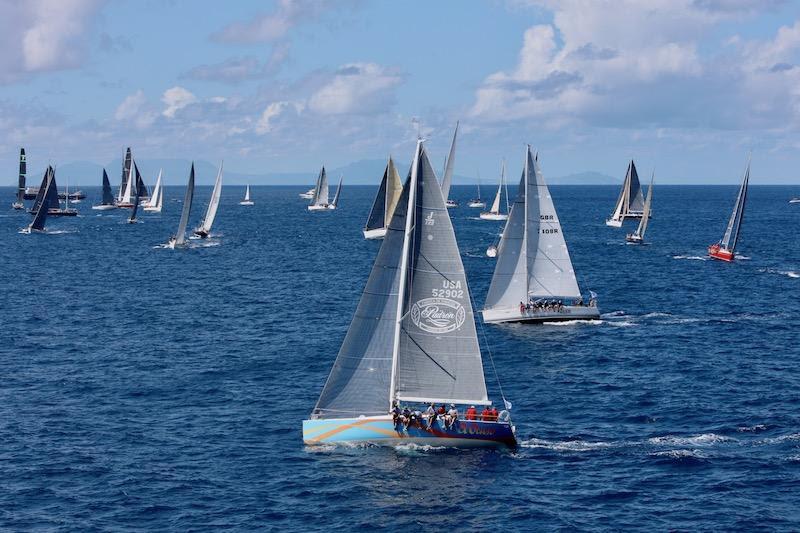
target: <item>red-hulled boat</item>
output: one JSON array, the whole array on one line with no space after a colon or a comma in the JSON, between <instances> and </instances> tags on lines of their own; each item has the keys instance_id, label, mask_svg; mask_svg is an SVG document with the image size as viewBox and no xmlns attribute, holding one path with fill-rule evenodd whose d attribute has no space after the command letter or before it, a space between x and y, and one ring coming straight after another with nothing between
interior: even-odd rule
<instances>
[{"instance_id":1,"label":"red-hulled boat","mask_svg":"<svg viewBox=\"0 0 800 533\"><path fill-rule=\"evenodd\" d=\"M750 172L750 161L749 158L739 191L734 209L723 237L720 241L708 247L708 255L712 258L728 262L732 262L735 256L735 249L741 228L746 198Z\"/></svg>"}]
</instances>

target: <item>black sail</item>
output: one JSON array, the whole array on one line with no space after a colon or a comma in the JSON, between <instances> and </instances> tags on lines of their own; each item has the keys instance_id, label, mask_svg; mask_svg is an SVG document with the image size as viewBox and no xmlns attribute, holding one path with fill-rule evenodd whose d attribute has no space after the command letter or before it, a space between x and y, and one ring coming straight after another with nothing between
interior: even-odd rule
<instances>
[{"instance_id":1,"label":"black sail","mask_svg":"<svg viewBox=\"0 0 800 533\"><path fill-rule=\"evenodd\" d=\"M50 174L50 178L46 193L45 193L43 202L48 208L56 210L60 209L60 204L58 196L57 184L55 176L55 171L51 166L49 169Z\"/></svg>"},{"instance_id":2,"label":"black sail","mask_svg":"<svg viewBox=\"0 0 800 533\"><path fill-rule=\"evenodd\" d=\"M44 202L40 202L35 214L34 218L29 228L32 230L44 231L44 227L47 216L48 210L47 206ZM53 183L53 178L49 168L45 175L46 184L41 188L46 196Z\"/></svg>"},{"instance_id":3,"label":"black sail","mask_svg":"<svg viewBox=\"0 0 800 533\"><path fill-rule=\"evenodd\" d=\"M19 172L17 202L22 203L24 199L24 195L26 184L26 158L25 149L21 147L20 151Z\"/></svg>"},{"instance_id":4,"label":"black sail","mask_svg":"<svg viewBox=\"0 0 800 533\"><path fill-rule=\"evenodd\" d=\"M101 205L114 205L114 199L109 179L107 173L105 169L103 169L102 200Z\"/></svg>"},{"instance_id":5,"label":"black sail","mask_svg":"<svg viewBox=\"0 0 800 533\"><path fill-rule=\"evenodd\" d=\"M138 209L140 201L140 192L138 189L135 198L134 203L128 222L135 222Z\"/></svg>"},{"instance_id":6,"label":"black sail","mask_svg":"<svg viewBox=\"0 0 800 533\"><path fill-rule=\"evenodd\" d=\"M365 228L367 230L379 229L384 227L385 223L386 197L386 190L389 168L388 163L385 171L367 221Z\"/></svg>"},{"instance_id":7,"label":"black sail","mask_svg":"<svg viewBox=\"0 0 800 533\"><path fill-rule=\"evenodd\" d=\"M149 192L139 172L138 167L134 161L134 172L136 177L135 188L135 195L142 197L149 197Z\"/></svg>"},{"instance_id":8,"label":"black sail","mask_svg":"<svg viewBox=\"0 0 800 533\"><path fill-rule=\"evenodd\" d=\"M43 176L40 186L38 190L32 206L30 210L31 213L36 213L38 209L44 198L46 187L48 180L49 174L52 169L48 166Z\"/></svg>"}]
</instances>

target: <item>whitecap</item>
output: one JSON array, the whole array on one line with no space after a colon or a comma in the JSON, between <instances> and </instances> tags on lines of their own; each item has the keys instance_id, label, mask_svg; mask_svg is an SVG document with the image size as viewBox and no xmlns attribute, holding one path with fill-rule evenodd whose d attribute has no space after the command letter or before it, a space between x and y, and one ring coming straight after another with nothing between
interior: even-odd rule
<instances>
[{"instance_id":1,"label":"whitecap","mask_svg":"<svg viewBox=\"0 0 800 533\"><path fill-rule=\"evenodd\" d=\"M578 440L572 441L550 441L534 438L519 442L519 447L534 448L542 448L556 451L577 452L591 451L601 449L607 449L615 446L616 444L612 442L590 442Z\"/></svg>"},{"instance_id":2,"label":"whitecap","mask_svg":"<svg viewBox=\"0 0 800 533\"><path fill-rule=\"evenodd\" d=\"M676 255L672 257L675 259L696 260L705 261L709 259L706 257L698 256Z\"/></svg>"},{"instance_id":3,"label":"whitecap","mask_svg":"<svg viewBox=\"0 0 800 533\"><path fill-rule=\"evenodd\" d=\"M690 449L676 449L674 450L668 450L648 453L649 456L658 457L664 457L672 459L706 459L707 455L700 450L696 449L688 450Z\"/></svg>"},{"instance_id":4,"label":"whitecap","mask_svg":"<svg viewBox=\"0 0 800 533\"><path fill-rule=\"evenodd\" d=\"M698 435L685 437L683 436L670 435L655 437L647 439L647 442L652 445L663 446L710 446L718 443L735 441L736 439L713 433L706 433Z\"/></svg>"},{"instance_id":5,"label":"whitecap","mask_svg":"<svg viewBox=\"0 0 800 533\"><path fill-rule=\"evenodd\" d=\"M548 322L544 325L549 326L568 326L585 324L590 325L598 325L604 323L604 320L567 320L563 321Z\"/></svg>"}]
</instances>

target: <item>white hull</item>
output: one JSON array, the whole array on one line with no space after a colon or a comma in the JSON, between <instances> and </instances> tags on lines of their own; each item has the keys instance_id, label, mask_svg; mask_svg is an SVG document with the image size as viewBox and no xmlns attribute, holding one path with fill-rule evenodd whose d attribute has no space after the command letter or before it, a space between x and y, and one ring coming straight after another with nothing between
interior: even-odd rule
<instances>
[{"instance_id":1,"label":"white hull","mask_svg":"<svg viewBox=\"0 0 800 533\"><path fill-rule=\"evenodd\" d=\"M94 210L100 210L102 211L107 210L116 209L117 205L93 205L92 208Z\"/></svg>"},{"instance_id":2,"label":"white hull","mask_svg":"<svg viewBox=\"0 0 800 533\"><path fill-rule=\"evenodd\" d=\"M148 206L143 208L145 212L156 212L160 213L162 211L162 207L150 207Z\"/></svg>"},{"instance_id":3,"label":"white hull","mask_svg":"<svg viewBox=\"0 0 800 533\"><path fill-rule=\"evenodd\" d=\"M369 240L376 239L383 239L386 234L386 228L376 228L378 229L367 230L363 230L363 234L365 239Z\"/></svg>"},{"instance_id":4,"label":"white hull","mask_svg":"<svg viewBox=\"0 0 800 533\"><path fill-rule=\"evenodd\" d=\"M790 200L789 203L800 203L800 198L794 198Z\"/></svg>"},{"instance_id":5,"label":"white hull","mask_svg":"<svg viewBox=\"0 0 800 533\"><path fill-rule=\"evenodd\" d=\"M497 247L493 245L491 245L487 248L486 253L486 255L491 258L495 258L497 255Z\"/></svg>"},{"instance_id":6,"label":"white hull","mask_svg":"<svg viewBox=\"0 0 800 533\"><path fill-rule=\"evenodd\" d=\"M446 206L447 208L451 208L458 207L458 203L456 201L452 200L447 200L446 202Z\"/></svg>"},{"instance_id":7,"label":"white hull","mask_svg":"<svg viewBox=\"0 0 800 533\"><path fill-rule=\"evenodd\" d=\"M15 202L13 203L12 204L12 208L15 209L19 210L20 209L24 209L24 205L23 203Z\"/></svg>"},{"instance_id":8,"label":"white hull","mask_svg":"<svg viewBox=\"0 0 800 533\"><path fill-rule=\"evenodd\" d=\"M618 228L623 226L623 220L616 220L610 219L605 222L607 226Z\"/></svg>"},{"instance_id":9,"label":"white hull","mask_svg":"<svg viewBox=\"0 0 800 533\"><path fill-rule=\"evenodd\" d=\"M238 203L240 204L238 205L247 206L253 206L255 202L251 201L242 201Z\"/></svg>"},{"instance_id":10,"label":"white hull","mask_svg":"<svg viewBox=\"0 0 800 533\"><path fill-rule=\"evenodd\" d=\"M565 305L562 311L548 310L541 310L520 312L519 307L498 309L487 309L482 311L483 319L485 323L523 322L552 322L578 320L588 320L599 319L600 315L598 307Z\"/></svg>"},{"instance_id":11,"label":"white hull","mask_svg":"<svg viewBox=\"0 0 800 533\"><path fill-rule=\"evenodd\" d=\"M313 197L313 192L309 193L303 193L299 194L299 197L303 199L312 199Z\"/></svg>"},{"instance_id":12,"label":"white hull","mask_svg":"<svg viewBox=\"0 0 800 533\"><path fill-rule=\"evenodd\" d=\"M485 212L480 214L478 218L485 220L491 220L500 221L508 219L508 214L498 213Z\"/></svg>"},{"instance_id":13,"label":"white hull","mask_svg":"<svg viewBox=\"0 0 800 533\"><path fill-rule=\"evenodd\" d=\"M337 206L324 204L322 205L310 205L306 207L310 211L314 211L335 210Z\"/></svg>"},{"instance_id":14,"label":"white hull","mask_svg":"<svg viewBox=\"0 0 800 533\"><path fill-rule=\"evenodd\" d=\"M486 207L486 203L481 201L479 202L470 202L468 205L468 207L473 208L484 208Z\"/></svg>"}]
</instances>

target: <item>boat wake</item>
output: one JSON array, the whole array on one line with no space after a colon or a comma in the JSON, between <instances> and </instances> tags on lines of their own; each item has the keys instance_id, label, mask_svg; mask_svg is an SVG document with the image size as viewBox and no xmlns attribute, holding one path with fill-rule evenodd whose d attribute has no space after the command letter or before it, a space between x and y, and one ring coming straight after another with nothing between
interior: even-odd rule
<instances>
[{"instance_id":1,"label":"boat wake","mask_svg":"<svg viewBox=\"0 0 800 533\"><path fill-rule=\"evenodd\" d=\"M765 269L759 269L759 272L765 273L782 275L791 278L795 279L800 278L800 273L794 270L780 270L767 268Z\"/></svg>"},{"instance_id":2,"label":"boat wake","mask_svg":"<svg viewBox=\"0 0 800 533\"><path fill-rule=\"evenodd\" d=\"M547 322L542 325L545 326L556 326L560 327L563 326L586 325L600 325L604 323L604 320L595 319L590 320L568 320L551 322Z\"/></svg>"},{"instance_id":3,"label":"boat wake","mask_svg":"<svg viewBox=\"0 0 800 533\"><path fill-rule=\"evenodd\" d=\"M673 259L694 260L706 261L709 259L708 257L698 256L678 255L675 255L674 254Z\"/></svg>"},{"instance_id":4,"label":"boat wake","mask_svg":"<svg viewBox=\"0 0 800 533\"><path fill-rule=\"evenodd\" d=\"M647 441L648 444L659 446L673 446L677 447L692 446L711 446L718 443L733 442L738 441L736 439L713 433L705 433L700 435L690 436L682 436L668 435L650 438Z\"/></svg>"},{"instance_id":5,"label":"boat wake","mask_svg":"<svg viewBox=\"0 0 800 533\"><path fill-rule=\"evenodd\" d=\"M599 441L595 442L588 442L579 440L557 441L549 441L541 439L533 438L519 442L519 446L523 448L541 448L563 452L581 452L592 451L611 448L620 446L620 443Z\"/></svg>"},{"instance_id":6,"label":"boat wake","mask_svg":"<svg viewBox=\"0 0 800 533\"><path fill-rule=\"evenodd\" d=\"M449 449L445 446L420 445L413 443L409 443L407 444L402 444L394 446L394 449L402 455L408 455L412 456L417 455L421 455L432 452L436 452Z\"/></svg>"}]
</instances>

